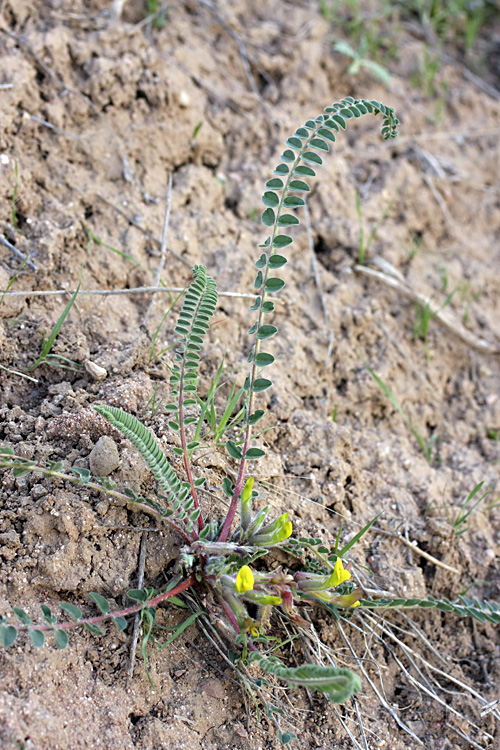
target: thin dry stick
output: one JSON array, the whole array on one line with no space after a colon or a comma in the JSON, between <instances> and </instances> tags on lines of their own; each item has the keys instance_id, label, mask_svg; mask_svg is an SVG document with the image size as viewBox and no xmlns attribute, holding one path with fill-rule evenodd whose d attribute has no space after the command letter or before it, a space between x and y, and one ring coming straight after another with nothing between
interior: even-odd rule
<instances>
[{"instance_id":1,"label":"thin dry stick","mask_svg":"<svg viewBox=\"0 0 500 750\"><path fill-rule=\"evenodd\" d=\"M378 271L363 265L355 265L354 270L362 274L378 280L387 286L393 288L409 299L418 303L429 310L429 314L439 322L449 331L471 348L485 354L500 355L500 346L476 336L465 328L457 319L428 297L413 290L394 268L394 273L388 273L386 268L390 265L385 262L385 271Z\"/></svg>"},{"instance_id":2,"label":"thin dry stick","mask_svg":"<svg viewBox=\"0 0 500 750\"><path fill-rule=\"evenodd\" d=\"M403 536L396 532L392 532L373 526L371 531L396 539L409 548L413 552L423 557L434 564L455 574L459 575L460 571L455 568L444 563L418 547L416 542L412 542L408 540Z\"/></svg>"},{"instance_id":3,"label":"thin dry stick","mask_svg":"<svg viewBox=\"0 0 500 750\"><path fill-rule=\"evenodd\" d=\"M97 192L96 197L105 202L128 221L130 225L135 227L151 241L155 243L161 249L161 241L155 237L147 230L140 226L136 220L127 215L128 214L118 206L114 204L108 199ZM174 257L190 269L191 269L191 265L187 260L170 248L166 250Z\"/></svg>"},{"instance_id":4,"label":"thin dry stick","mask_svg":"<svg viewBox=\"0 0 500 750\"><path fill-rule=\"evenodd\" d=\"M38 270L38 268L31 260L31 253L27 256L19 250L1 235L0 236L0 244L4 246L21 259L30 267L34 270Z\"/></svg>"},{"instance_id":5,"label":"thin dry stick","mask_svg":"<svg viewBox=\"0 0 500 750\"><path fill-rule=\"evenodd\" d=\"M1 364L0 363L0 368L12 374L22 377L31 381L35 383L39 383L39 380L19 371L9 368Z\"/></svg>"},{"instance_id":6,"label":"thin dry stick","mask_svg":"<svg viewBox=\"0 0 500 750\"><path fill-rule=\"evenodd\" d=\"M385 697L378 689L374 682L370 677L364 666L362 661L355 652L339 620L336 622L337 626L344 640L352 655L356 659L359 668L367 682L368 682L382 705L394 719L397 724L415 740L420 746L425 747L424 743L414 733L400 718L396 712L391 706ZM384 688L383 684L381 680L381 686L383 690Z\"/></svg>"},{"instance_id":7,"label":"thin dry stick","mask_svg":"<svg viewBox=\"0 0 500 750\"><path fill-rule=\"evenodd\" d=\"M77 140L82 140L83 136L61 129L57 127L51 123L36 116L30 114L29 117L32 121L42 125L52 130L69 138Z\"/></svg>"},{"instance_id":8,"label":"thin dry stick","mask_svg":"<svg viewBox=\"0 0 500 750\"><path fill-rule=\"evenodd\" d=\"M307 200L304 207L307 234L311 257L311 264L316 285L320 299L324 317L325 324L329 332L329 342L327 354L325 362L325 367L327 367L331 356L334 340L334 332L330 321L329 314L325 299L322 291L314 245L312 234L310 217Z\"/></svg>"},{"instance_id":9,"label":"thin dry stick","mask_svg":"<svg viewBox=\"0 0 500 750\"><path fill-rule=\"evenodd\" d=\"M185 287L137 287L137 288L113 290L80 290L78 295L92 295L107 296L120 295L149 293L153 294L163 292L179 293L185 291ZM23 291L0 290L1 295L30 297L45 296L54 296L68 294L74 294L76 290L58 289L60 290L53 290L35 291L31 290ZM247 299L256 299L254 294L218 291L218 296ZM285 302L277 298L272 298L267 298L276 302Z\"/></svg>"},{"instance_id":10,"label":"thin dry stick","mask_svg":"<svg viewBox=\"0 0 500 750\"><path fill-rule=\"evenodd\" d=\"M139 634L139 630L141 618L141 612L137 612L134 619L134 624L132 641L130 651L130 656L129 667L126 679L126 684L127 686L131 678L132 680ZM143 530L141 538L138 575L138 589L142 590L144 582L144 573L147 542L147 532Z\"/></svg>"},{"instance_id":11,"label":"thin dry stick","mask_svg":"<svg viewBox=\"0 0 500 750\"><path fill-rule=\"evenodd\" d=\"M416 657L429 668L442 674L446 679L456 683L471 693L471 688L455 679L450 675L434 667L422 657L422 655L412 649L398 638L394 634L381 618L383 624L377 622L375 617L369 615L365 610L364 614L366 619L364 625L370 630L372 630L368 624L367 620L371 621L380 630L387 635L399 646L423 681L422 683L415 679L398 658L393 651L389 651L402 671L416 688L421 690L434 698L434 700L453 713L461 718L470 726L479 731L481 731L480 727L461 713L448 703L438 696L412 657ZM373 631L377 638L383 642L385 647L390 650L385 642ZM486 731L482 730L489 739L494 739ZM444 688L435 681L439 689L444 691ZM483 703L486 701L480 695L479 697ZM429 686L427 688L424 682Z\"/></svg>"},{"instance_id":12,"label":"thin dry stick","mask_svg":"<svg viewBox=\"0 0 500 750\"><path fill-rule=\"evenodd\" d=\"M168 180L166 204L162 235L160 255L160 259L154 283L155 288L159 287L161 274L165 261L168 229L171 207L172 185L172 176L170 173ZM154 303L154 295L153 295L144 316L141 327L145 326L147 319L148 318Z\"/></svg>"}]
</instances>

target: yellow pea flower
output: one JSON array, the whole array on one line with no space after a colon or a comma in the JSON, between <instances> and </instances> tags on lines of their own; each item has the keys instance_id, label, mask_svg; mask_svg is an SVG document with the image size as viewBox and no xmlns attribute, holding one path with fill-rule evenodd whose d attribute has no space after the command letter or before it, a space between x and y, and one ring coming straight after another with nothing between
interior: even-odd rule
<instances>
[{"instance_id":1,"label":"yellow pea flower","mask_svg":"<svg viewBox=\"0 0 500 750\"><path fill-rule=\"evenodd\" d=\"M336 587L351 578L351 573L347 570L344 569L341 559L338 557L336 561L333 573L330 578L328 583L330 587Z\"/></svg>"},{"instance_id":2,"label":"yellow pea flower","mask_svg":"<svg viewBox=\"0 0 500 750\"><path fill-rule=\"evenodd\" d=\"M248 565L244 565L238 572L235 585L236 587L236 591L241 594L251 590L254 588L254 576L252 571Z\"/></svg>"}]
</instances>

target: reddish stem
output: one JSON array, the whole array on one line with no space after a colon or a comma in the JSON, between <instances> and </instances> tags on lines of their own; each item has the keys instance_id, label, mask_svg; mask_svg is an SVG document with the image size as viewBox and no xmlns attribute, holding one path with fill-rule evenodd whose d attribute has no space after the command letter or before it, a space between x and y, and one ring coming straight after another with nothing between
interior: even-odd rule
<instances>
[{"instance_id":1,"label":"reddish stem","mask_svg":"<svg viewBox=\"0 0 500 750\"><path fill-rule=\"evenodd\" d=\"M93 625L104 621L118 617L126 617L139 611L146 606L149 607L155 606L172 597L181 593L196 583L196 576L192 573L189 577L172 589L156 596L146 602L141 602L128 608L118 611L90 618L83 619L76 622L63 623L55 625L29 626L16 626L17 631L38 630L44 631L55 630L63 630L72 628L87 624Z\"/></svg>"}]
</instances>

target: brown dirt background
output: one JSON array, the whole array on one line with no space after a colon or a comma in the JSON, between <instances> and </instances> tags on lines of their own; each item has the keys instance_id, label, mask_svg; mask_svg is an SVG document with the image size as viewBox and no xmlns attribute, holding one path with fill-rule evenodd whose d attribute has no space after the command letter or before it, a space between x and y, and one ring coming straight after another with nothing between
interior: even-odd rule
<instances>
[{"instance_id":1,"label":"brown dirt background","mask_svg":"<svg viewBox=\"0 0 500 750\"><path fill-rule=\"evenodd\" d=\"M374 572L376 585L398 596L456 596L464 590L481 599L499 600L500 507L476 509L465 534L455 537L450 521L471 490L481 481L493 488L487 502L498 499L500 357L476 351L432 320L426 342L412 339L416 305L395 291L354 271L360 241L354 189L359 189L366 238L379 223L367 258L381 257L398 269L412 289L443 305L450 291L457 290L447 308L475 336L497 342L500 307L500 189L498 25L478 39L481 81L469 77L458 50L441 64L430 91L411 83L422 69L428 44L419 24L393 16L379 27L391 34L396 49L387 64L393 77L388 90L366 71L350 77L346 58L332 52L332 38L342 36L341 24L325 21L316 2L220 0L216 11L245 43L259 97L250 89L235 40L203 2L172 2L162 30L143 25L144 3L130 0L119 23L109 20L109 1L5 0L0 3L0 219L2 234L22 252L35 251L36 271L25 266L12 285L15 290L75 289L122 289L152 284L157 269L168 174L173 178L167 261L161 277L165 286L184 287L193 264L204 263L222 291L251 292L256 245L265 235L258 222L261 193L288 134L332 101L348 95L379 99L395 107L401 120L400 139L385 145L372 118L351 124L317 178L309 204L314 245L334 342L331 360L325 365L330 334L314 279L304 221L296 234L276 319L281 331L272 351L283 358L273 371L274 388L265 394L268 457L257 470L269 483L265 497L278 511L293 510L295 527L333 543L343 517L345 539L382 509L384 529L405 529L421 548L460 571L455 575L413 554L389 537L371 534L356 548L356 559ZM151 651L152 690L139 661L131 684L125 685L130 636L110 630L104 639L75 631L66 650L36 649L22 639L0 657L0 747L6 750L275 748L277 737L251 714L247 725L243 698L214 649L193 626L171 648ZM31 373L37 382L19 376L40 354L43 331L51 331L69 297L4 297L0 310L0 439L25 457L85 466L100 432L88 408L96 402L118 405L145 419L172 456L166 413L160 408L152 417L150 398L167 398L169 353L150 362L151 339L170 301L158 294L145 332L138 330L151 296L79 296L52 350L80 366L78 371L42 366ZM93 612L87 594L96 590L122 606L127 589L135 587L141 527L154 525L149 518L79 487L55 483L35 474L16 479L7 471L0 484L0 614L17 604L37 618L39 602L70 600ZM450 684L442 706L414 691L382 646L378 653L388 703L429 749L500 748L500 731L491 713L484 716ZM434 612L411 615L446 661L448 669L490 701L498 697L500 662L498 629ZM229 376L245 362L249 318L246 300L221 296L203 363L201 393L205 392L225 350ZM355 748L326 702L316 696L313 707L298 691L290 694L302 748ZM399 728L365 683L361 700L369 748L416 748L420 745ZM160 586L179 546L168 533L149 533L145 583ZM382 378L426 437L441 436L431 467L402 419L367 371L366 362ZM127 442L118 440L121 461L114 480L151 492L151 478ZM223 452L212 452L200 462L214 482L232 468ZM0 288L5 289L21 262L0 245ZM343 649L334 624L318 614L317 629L329 644ZM175 342L171 315L157 337L156 352ZM81 366L89 359L108 370L106 380L96 383ZM90 233L134 259L125 258L88 238ZM165 608L162 623L178 622L179 613ZM374 19L378 4L363 2L362 11ZM476 724L474 730L450 711L454 707ZM15 230L11 213L18 165Z\"/></svg>"}]
</instances>

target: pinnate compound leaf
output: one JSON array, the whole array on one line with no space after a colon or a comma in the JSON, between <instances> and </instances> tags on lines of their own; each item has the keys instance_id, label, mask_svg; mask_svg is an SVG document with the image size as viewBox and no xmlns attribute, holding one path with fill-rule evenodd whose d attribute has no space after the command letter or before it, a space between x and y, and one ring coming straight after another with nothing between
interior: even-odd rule
<instances>
[{"instance_id":1,"label":"pinnate compound leaf","mask_svg":"<svg viewBox=\"0 0 500 750\"><path fill-rule=\"evenodd\" d=\"M0 624L0 641L2 645L6 648L12 646L16 639L18 631L14 626L8 625Z\"/></svg>"},{"instance_id":2,"label":"pinnate compound leaf","mask_svg":"<svg viewBox=\"0 0 500 750\"><path fill-rule=\"evenodd\" d=\"M44 646L45 641L45 637L44 632L36 629L29 629L28 631L30 639L35 647L39 648Z\"/></svg>"},{"instance_id":3,"label":"pinnate compound leaf","mask_svg":"<svg viewBox=\"0 0 500 750\"><path fill-rule=\"evenodd\" d=\"M342 703L361 689L361 682L359 676L345 668L327 667L314 664L308 664L297 667L287 668L277 663L269 668L265 664L264 669L273 673L281 679L293 685L307 687L312 690L317 690L325 694L335 703Z\"/></svg>"},{"instance_id":4,"label":"pinnate compound leaf","mask_svg":"<svg viewBox=\"0 0 500 750\"><path fill-rule=\"evenodd\" d=\"M65 631L59 628L54 630L54 637L57 645L59 649L63 650L67 647L68 643L68 636Z\"/></svg>"},{"instance_id":5,"label":"pinnate compound leaf","mask_svg":"<svg viewBox=\"0 0 500 750\"><path fill-rule=\"evenodd\" d=\"M180 481L170 465L167 459L151 432L134 417L115 407L101 405L93 407L96 411L124 434L133 444L146 462L162 490L173 492L176 496L180 488Z\"/></svg>"},{"instance_id":6,"label":"pinnate compound leaf","mask_svg":"<svg viewBox=\"0 0 500 750\"><path fill-rule=\"evenodd\" d=\"M99 593L92 592L88 594L90 597L98 607L102 614L107 615L110 610L110 605L108 601L103 597Z\"/></svg>"}]
</instances>

